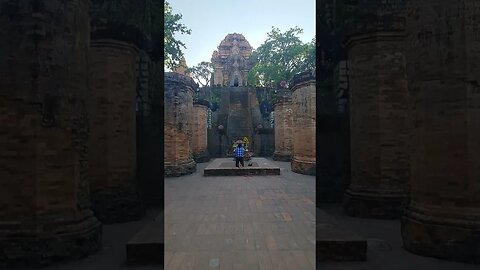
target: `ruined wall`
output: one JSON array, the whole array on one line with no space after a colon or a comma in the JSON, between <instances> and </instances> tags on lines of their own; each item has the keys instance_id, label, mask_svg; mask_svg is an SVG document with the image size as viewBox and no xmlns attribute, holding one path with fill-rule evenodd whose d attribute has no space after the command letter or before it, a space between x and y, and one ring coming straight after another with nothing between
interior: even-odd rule
<instances>
[{"instance_id":1,"label":"ruined wall","mask_svg":"<svg viewBox=\"0 0 480 270\"><path fill-rule=\"evenodd\" d=\"M197 162L206 162L210 160L209 155L207 147L207 114L209 106L208 101L202 100L198 100L194 102L193 108L192 139L192 149L194 160Z\"/></svg>"},{"instance_id":2,"label":"ruined wall","mask_svg":"<svg viewBox=\"0 0 480 270\"><path fill-rule=\"evenodd\" d=\"M135 66L138 50L134 45L121 41L109 39L101 39L99 40L92 40L89 61L89 76L90 88L89 111L90 129L89 146L90 168L90 188L92 195L93 210L99 219L105 223L125 222L139 219L144 215L136 181L136 89Z\"/></svg>"},{"instance_id":3,"label":"ruined wall","mask_svg":"<svg viewBox=\"0 0 480 270\"><path fill-rule=\"evenodd\" d=\"M63 258L79 258L98 251L101 239L101 226L89 208L90 204L87 170L88 164L87 147L88 129L86 101L87 97L87 64L90 32L88 13L88 1L79 0L63 1L36 1L34 6L30 1L20 0L16 1L0 1L0 85L0 257L0 268L12 265L39 265Z\"/></svg>"},{"instance_id":4,"label":"ruined wall","mask_svg":"<svg viewBox=\"0 0 480 270\"><path fill-rule=\"evenodd\" d=\"M477 20L480 9L480 3L474 0L454 1L419 0L412 3L407 14L407 48L409 91L411 98L413 123L412 128L411 166L411 200L402 218L402 232L404 248L420 255L439 257L451 260L480 262L480 187L479 183L480 169L480 65L480 25Z\"/></svg>"},{"instance_id":5,"label":"ruined wall","mask_svg":"<svg viewBox=\"0 0 480 270\"><path fill-rule=\"evenodd\" d=\"M275 124L274 128L275 132L275 149L273 157L274 160L283 161L290 161L292 156L293 146L293 114L292 101L291 96L287 97L280 97L275 104Z\"/></svg>"},{"instance_id":6,"label":"ruined wall","mask_svg":"<svg viewBox=\"0 0 480 270\"><path fill-rule=\"evenodd\" d=\"M165 176L178 176L193 173L196 169L196 164L193 159L193 155L191 143L192 129L193 101L193 92L196 86L192 78L179 74L169 72L165 73L164 104L164 160Z\"/></svg>"},{"instance_id":7,"label":"ruined wall","mask_svg":"<svg viewBox=\"0 0 480 270\"><path fill-rule=\"evenodd\" d=\"M316 174L316 96L315 72L306 72L295 75L292 81L292 100L294 129L293 144L292 171L303 174L314 175Z\"/></svg>"}]
</instances>

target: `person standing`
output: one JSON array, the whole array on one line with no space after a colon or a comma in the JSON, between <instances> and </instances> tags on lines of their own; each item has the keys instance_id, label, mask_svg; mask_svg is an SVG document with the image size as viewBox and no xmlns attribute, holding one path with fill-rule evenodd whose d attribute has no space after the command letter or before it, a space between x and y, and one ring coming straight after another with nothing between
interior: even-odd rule
<instances>
[{"instance_id":1,"label":"person standing","mask_svg":"<svg viewBox=\"0 0 480 270\"><path fill-rule=\"evenodd\" d=\"M244 167L244 163L245 147L244 149L242 143L239 143L235 149L234 153L235 157L236 167L239 168L239 162L243 168Z\"/></svg>"}]
</instances>

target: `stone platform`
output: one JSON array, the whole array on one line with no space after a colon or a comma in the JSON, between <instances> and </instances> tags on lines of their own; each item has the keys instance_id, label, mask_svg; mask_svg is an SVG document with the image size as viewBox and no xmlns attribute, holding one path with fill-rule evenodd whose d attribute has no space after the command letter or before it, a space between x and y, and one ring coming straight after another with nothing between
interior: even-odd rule
<instances>
[{"instance_id":1,"label":"stone platform","mask_svg":"<svg viewBox=\"0 0 480 270\"><path fill-rule=\"evenodd\" d=\"M316 219L320 221L316 223L316 258L318 262L325 261L366 261L367 245L367 240L352 231L340 228L336 225L336 221L328 215L323 210L316 208Z\"/></svg>"},{"instance_id":2,"label":"stone platform","mask_svg":"<svg viewBox=\"0 0 480 270\"><path fill-rule=\"evenodd\" d=\"M127 243L126 247L127 263L130 265L163 265L164 261L164 218L163 211L153 220L148 223Z\"/></svg>"},{"instance_id":3,"label":"stone platform","mask_svg":"<svg viewBox=\"0 0 480 270\"><path fill-rule=\"evenodd\" d=\"M204 170L204 176L231 176L254 175L280 175L280 168L267 159L255 157L250 160L244 162L246 167L240 168L235 167L235 161L233 161L233 158L218 158L212 161ZM251 166L247 165L251 164Z\"/></svg>"}]
</instances>

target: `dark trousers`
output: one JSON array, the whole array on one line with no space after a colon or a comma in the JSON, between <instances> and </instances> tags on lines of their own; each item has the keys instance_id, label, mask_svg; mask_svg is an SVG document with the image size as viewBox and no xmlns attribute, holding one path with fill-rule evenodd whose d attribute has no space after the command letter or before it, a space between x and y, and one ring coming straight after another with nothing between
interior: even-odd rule
<instances>
[{"instance_id":1,"label":"dark trousers","mask_svg":"<svg viewBox=\"0 0 480 270\"><path fill-rule=\"evenodd\" d=\"M244 157L235 157L236 167L239 167L239 161L241 164L243 168L244 166Z\"/></svg>"}]
</instances>

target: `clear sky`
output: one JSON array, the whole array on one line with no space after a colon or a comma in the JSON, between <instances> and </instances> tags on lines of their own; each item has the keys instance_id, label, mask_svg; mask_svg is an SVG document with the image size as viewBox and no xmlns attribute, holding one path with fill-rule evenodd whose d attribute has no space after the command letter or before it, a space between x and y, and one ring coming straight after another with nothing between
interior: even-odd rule
<instances>
[{"instance_id":1,"label":"clear sky","mask_svg":"<svg viewBox=\"0 0 480 270\"><path fill-rule=\"evenodd\" d=\"M315 0L167 0L172 7L174 13L179 13L183 15L181 22L193 31L190 35L178 35L175 37L184 42L187 48L183 50L188 67L193 66L203 61L210 61L213 52L227 34L236 32L244 35L252 47L256 48L264 42L273 25L283 32L295 26L302 28L304 32L300 38L304 42L310 42L315 35Z\"/></svg>"}]
</instances>

